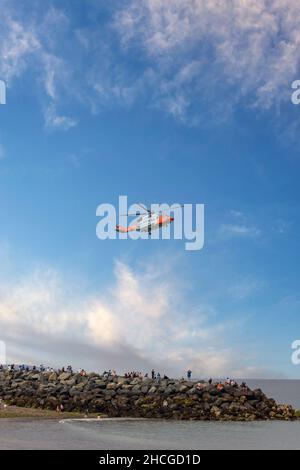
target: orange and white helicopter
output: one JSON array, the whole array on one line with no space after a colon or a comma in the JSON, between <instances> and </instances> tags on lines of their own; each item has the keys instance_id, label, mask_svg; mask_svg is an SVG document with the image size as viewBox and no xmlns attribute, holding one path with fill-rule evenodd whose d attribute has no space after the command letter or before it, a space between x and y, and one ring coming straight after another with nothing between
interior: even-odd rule
<instances>
[{"instance_id":1,"label":"orange and white helicopter","mask_svg":"<svg viewBox=\"0 0 300 470\"><path fill-rule=\"evenodd\" d=\"M126 233L134 231L148 232L150 235L152 231L170 224L174 221L174 217L166 214L166 213L183 207L183 205L174 206L167 210L166 211L160 210L156 212L152 211L142 204L138 203L137 205L141 207L146 213L137 212L133 214L121 214L121 216L139 216L127 227L123 227L120 225L116 226L116 232Z\"/></svg>"}]
</instances>

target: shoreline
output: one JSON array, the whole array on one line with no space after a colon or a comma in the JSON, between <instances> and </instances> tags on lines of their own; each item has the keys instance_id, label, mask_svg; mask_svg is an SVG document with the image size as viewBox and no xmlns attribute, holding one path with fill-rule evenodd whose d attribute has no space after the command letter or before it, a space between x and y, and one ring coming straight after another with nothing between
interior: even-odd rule
<instances>
[{"instance_id":1,"label":"shoreline","mask_svg":"<svg viewBox=\"0 0 300 470\"><path fill-rule=\"evenodd\" d=\"M92 413L87 416L83 413L77 412L65 412L59 413L53 410L47 410L39 408L29 408L14 406L8 406L4 409L0 410L0 420L7 420L11 421L18 420L43 421L46 420L57 421L61 423L67 422L78 421L84 422L113 421L152 421L153 418L123 417L110 417L107 415L99 413ZM295 410L295 417L294 421L300 421L300 410ZM232 423L240 421L231 420ZM162 418L163 421L171 421ZM259 419L253 422L261 422ZM192 421L188 419L182 421ZM159 418L154 418L156 421ZM277 422L275 418L274 422Z\"/></svg>"},{"instance_id":2,"label":"shoreline","mask_svg":"<svg viewBox=\"0 0 300 470\"><path fill-rule=\"evenodd\" d=\"M0 421L6 421L10 422L17 421L35 422L47 421L56 422L62 424L76 422L136 422L146 422L161 421L171 423L182 422L180 423L197 422L197 420L186 419L180 420L172 420L164 418L152 418L126 417L110 417L106 415L92 414L87 417L84 414L68 412L59 414L54 411L39 409L26 409L19 407L11 406L10 409L4 412L0 410ZM223 421L224 425L226 423L237 424L237 425L249 423L248 421L227 420L229 421ZM295 419L286 421L291 423L300 421L300 410L297 410ZM274 419L272 420L265 420L265 422L283 422L279 419ZM206 421L198 420L199 423L216 423L216 421ZM264 421L258 419L249 422L254 423L263 423Z\"/></svg>"}]
</instances>

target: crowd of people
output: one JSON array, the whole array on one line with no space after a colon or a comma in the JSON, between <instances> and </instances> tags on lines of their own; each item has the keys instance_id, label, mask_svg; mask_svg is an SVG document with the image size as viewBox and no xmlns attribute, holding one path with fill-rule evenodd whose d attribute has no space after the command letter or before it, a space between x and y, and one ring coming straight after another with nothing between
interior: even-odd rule
<instances>
[{"instance_id":1,"label":"crowd of people","mask_svg":"<svg viewBox=\"0 0 300 470\"><path fill-rule=\"evenodd\" d=\"M48 366L46 367L42 364L39 366L34 366L36 365L31 366L23 364L19 365L13 364L6 365L0 364L0 371L3 370L17 371L26 372L32 371L41 372L50 372L50 373L54 372L60 374L65 372L73 374L72 373L74 372L72 367L73 366L69 365L60 369L56 369ZM87 372L83 369L79 369L78 372L79 373L83 376L87 375Z\"/></svg>"},{"instance_id":2,"label":"crowd of people","mask_svg":"<svg viewBox=\"0 0 300 470\"><path fill-rule=\"evenodd\" d=\"M227 378L224 382L220 381L218 381L215 383L212 382L214 381L210 378L207 382L201 382L197 383L196 387L198 390L202 390L206 388L207 384L215 386L218 391L226 390L224 389L227 387L239 388L239 385L235 380ZM242 391L246 393L249 389L249 388L245 382L242 382L240 386L242 390Z\"/></svg>"},{"instance_id":3,"label":"crowd of people","mask_svg":"<svg viewBox=\"0 0 300 470\"><path fill-rule=\"evenodd\" d=\"M140 378L144 377L144 376L141 372L131 371L129 372L125 372L124 377L129 379Z\"/></svg>"},{"instance_id":4,"label":"crowd of people","mask_svg":"<svg viewBox=\"0 0 300 470\"><path fill-rule=\"evenodd\" d=\"M147 378L151 377L152 380L156 380L159 382L162 378L165 379L169 379L169 377L165 375L161 376L160 372L158 372L156 373L154 369L152 369L150 375L147 371L144 375L142 372L133 371L127 372L124 375L125 378L134 379L134 378L138 378L142 379L143 378Z\"/></svg>"},{"instance_id":5,"label":"crowd of people","mask_svg":"<svg viewBox=\"0 0 300 470\"><path fill-rule=\"evenodd\" d=\"M30 366L23 364L19 365L13 364L6 365L0 364L0 370L6 370L27 372L31 371L42 372L54 372L60 374L66 372L71 374L74 372L71 365L65 366L60 369L56 369L52 367L47 366L47 367L42 364L39 366ZM163 376L158 371L157 373L153 368L149 374L148 372L144 373L136 371L131 371L125 372L124 377L129 379L140 378L148 378L150 377L158 382L162 379L170 379L165 373ZM105 370L101 375L106 378L112 377L116 377L118 375L115 369L108 369L110 370ZM80 369L76 372L83 376L87 376L87 372L83 369Z\"/></svg>"},{"instance_id":6,"label":"crowd of people","mask_svg":"<svg viewBox=\"0 0 300 470\"><path fill-rule=\"evenodd\" d=\"M74 373L72 366L69 365L60 369L55 369L52 367L46 367L42 364L39 366L17 365L13 364L7 365L0 364L0 372L3 370L22 371L27 372L31 371L42 372L53 372L60 374L65 372L70 373ZM148 372L144 373L136 371L128 371L122 376L128 379L132 379L139 378L137 379L150 378L158 383L160 383L162 379L166 380L170 378L166 375L162 375L153 368L149 374ZM204 381L197 383L196 388L200 390L205 388L207 385L213 385L220 391L229 386L232 387L239 387L238 383L233 379L227 377L224 382L220 381L213 383L213 379L211 377L208 381ZM102 376L106 378L117 377L118 375L115 369L111 369L103 372ZM240 387L246 393L249 389L246 383L242 382ZM76 372L85 377L88 373L84 369L80 369ZM189 369L186 374L187 379L189 382L192 378L192 371ZM183 382L185 380L182 376Z\"/></svg>"}]
</instances>

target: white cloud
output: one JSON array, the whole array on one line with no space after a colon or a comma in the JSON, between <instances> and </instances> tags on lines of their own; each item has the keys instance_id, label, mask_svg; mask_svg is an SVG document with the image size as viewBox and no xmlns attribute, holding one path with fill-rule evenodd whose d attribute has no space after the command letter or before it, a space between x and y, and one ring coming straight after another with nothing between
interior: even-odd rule
<instances>
[{"instance_id":1,"label":"white cloud","mask_svg":"<svg viewBox=\"0 0 300 470\"><path fill-rule=\"evenodd\" d=\"M49 109L45 116L47 126L67 130L77 124L75 120L58 115L53 111L60 101L62 91L66 95L66 90L70 84L69 65L56 51L60 46L61 35L67 25L67 17L60 11L50 7L39 20L39 14L24 15L20 14L15 2L9 2L1 0L0 35L0 78L6 80L9 89L14 81L27 73L30 78L28 82L31 89L37 88L42 85L44 91L43 100L47 101Z\"/></svg>"},{"instance_id":2,"label":"white cloud","mask_svg":"<svg viewBox=\"0 0 300 470\"><path fill-rule=\"evenodd\" d=\"M25 27L20 22L16 21L9 15L8 11L4 8L2 11L0 23L1 27L0 56L0 71L2 79L5 79L8 83L14 78L20 75L27 67L30 56L40 50L41 46L36 34L32 30Z\"/></svg>"},{"instance_id":3,"label":"white cloud","mask_svg":"<svg viewBox=\"0 0 300 470\"><path fill-rule=\"evenodd\" d=\"M300 10L294 0L191 0L130 0L118 3L111 10L113 18L102 25L101 31L98 23L92 19L103 6L95 5L88 26L73 30L68 13L45 5L36 9L37 13L18 14L17 3L2 0L3 14L0 20L0 76L10 82L30 70L36 82L43 86L43 107L76 102L97 112L105 106L118 105L129 107L138 101L143 101L145 106L159 108L186 124L204 124L226 121L238 106L265 110L276 105L276 113L283 103L290 103L290 86L300 72L300 34L298 26L300 22ZM49 119L47 124L68 129L65 119Z\"/></svg>"},{"instance_id":4,"label":"white cloud","mask_svg":"<svg viewBox=\"0 0 300 470\"><path fill-rule=\"evenodd\" d=\"M244 219L244 215L243 212L239 211L232 209L234 210L230 210L230 212L229 212L231 216L236 218L239 219Z\"/></svg>"},{"instance_id":5,"label":"white cloud","mask_svg":"<svg viewBox=\"0 0 300 470\"><path fill-rule=\"evenodd\" d=\"M237 237L248 238L255 238L260 236L261 232L258 228L254 226L250 226L242 224L222 224L220 228L220 234L225 238Z\"/></svg>"},{"instance_id":6,"label":"white cloud","mask_svg":"<svg viewBox=\"0 0 300 470\"><path fill-rule=\"evenodd\" d=\"M229 221L225 223L221 224L219 229L218 234L221 239L240 238L259 238L262 234L262 230L252 223L249 222L247 215L240 211L234 209L229 211Z\"/></svg>"},{"instance_id":7,"label":"white cloud","mask_svg":"<svg viewBox=\"0 0 300 470\"><path fill-rule=\"evenodd\" d=\"M98 369L115 367L122 371L129 368L148 370L153 366L166 373L179 375L192 366L195 375L220 375L233 374L235 369L243 367L243 359L222 340L225 330L227 341L236 327L228 323L212 321L209 308L204 307L195 312L171 272L153 275L153 266L147 271L135 271L125 264L117 261L115 268L115 283L94 295L82 295L76 286L71 286L56 272L50 269L43 268L24 278L9 282L2 282L0 290L0 323L1 339L6 341L9 358L17 362L33 361L60 364L64 362L71 362L76 366Z\"/></svg>"},{"instance_id":8,"label":"white cloud","mask_svg":"<svg viewBox=\"0 0 300 470\"><path fill-rule=\"evenodd\" d=\"M45 118L45 124L47 128L55 128L63 130L68 130L76 126L77 125L77 121L73 118L66 116L57 114L57 111L55 105L51 104L46 110L44 114Z\"/></svg>"},{"instance_id":9,"label":"white cloud","mask_svg":"<svg viewBox=\"0 0 300 470\"><path fill-rule=\"evenodd\" d=\"M300 57L299 53L300 39L299 25L300 21L300 8L294 0L254 0L250 2L246 0L168 0L131 0L124 8L115 14L115 27L119 33L124 47L132 51L140 50L154 66L159 84L157 97L170 113L185 119L190 111L201 116L201 103L208 102L218 110L222 102L222 112L227 113L231 106L245 99L245 104L267 108L290 97L290 84L296 78L299 71ZM222 97L225 89L226 99Z\"/></svg>"}]
</instances>

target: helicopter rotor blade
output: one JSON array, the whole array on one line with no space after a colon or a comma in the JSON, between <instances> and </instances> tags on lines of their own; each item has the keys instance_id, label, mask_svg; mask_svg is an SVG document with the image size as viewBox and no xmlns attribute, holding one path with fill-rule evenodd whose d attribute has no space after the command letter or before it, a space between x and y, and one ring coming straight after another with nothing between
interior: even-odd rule
<instances>
[{"instance_id":1,"label":"helicopter rotor blade","mask_svg":"<svg viewBox=\"0 0 300 470\"><path fill-rule=\"evenodd\" d=\"M133 216L131 217L142 215L138 212L134 213L119 214L121 215L119 216Z\"/></svg>"},{"instance_id":2,"label":"helicopter rotor blade","mask_svg":"<svg viewBox=\"0 0 300 470\"><path fill-rule=\"evenodd\" d=\"M168 212L172 212L174 210L179 209L185 206L183 205L176 205L178 206L170 207L172 208L165 210L160 211L166 213Z\"/></svg>"},{"instance_id":3,"label":"helicopter rotor blade","mask_svg":"<svg viewBox=\"0 0 300 470\"><path fill-rule=\"evenodd\" d=\"M137 205L138 205L142 208L147 212L149 213L147 214L152 214L152 211L147 208L147 207L140 203L137 203Z\"/></svg>"},{"instance_id":4,"label":"helicopter rotor blade","mask_svg":"<svg viewBox=\"0 0 300 470\"><path fill-rule=\"evenodd\" d=\"M156 211L165 213L170 212L177 209L184 207L184 205L177 205L170 208L171 209L162 210ZM131 217L137 216L144 215L138 211L134 212L136 213L132 213L120 214L120 216L133 216ZM156 212L154 211L152 211L146 208L147 207L140 203L137 203L137 206L138 205L149 214L152 214Z\"/></svg>"}]
</instances>

